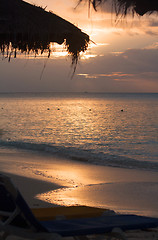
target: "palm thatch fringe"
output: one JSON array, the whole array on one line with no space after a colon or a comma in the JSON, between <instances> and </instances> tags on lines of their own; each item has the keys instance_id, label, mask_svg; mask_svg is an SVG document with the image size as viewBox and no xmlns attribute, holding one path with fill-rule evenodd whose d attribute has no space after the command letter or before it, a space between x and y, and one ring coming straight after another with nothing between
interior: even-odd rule
<instances>
[{"instance_id":1,"label":"palm thatch fringe","mask_svg":"<svg viewBox=\"0 0 158 240\"><path fill-rule=\"evenodd\" d=\"M68 53L71 54L73 62L77 62L78 57L80 52L86 50L88 46L89 40L89 36L69 22L56 15L51 12L46 12L43 8L35 6L21 0L0 0L0 49L1 53L10 59L13 54L15 58L17 51L28 53L31 51L35 53L35 54L40 53L47 52L49 58L51 51L50 46L50 42L55 42L59 44L65 43Z\"/></svg>"}]
</instances>

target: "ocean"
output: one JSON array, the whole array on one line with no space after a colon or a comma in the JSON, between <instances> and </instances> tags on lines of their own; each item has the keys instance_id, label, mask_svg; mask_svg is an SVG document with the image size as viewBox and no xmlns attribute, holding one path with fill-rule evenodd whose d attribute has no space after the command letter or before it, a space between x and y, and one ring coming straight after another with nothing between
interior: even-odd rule
<instances>
[{"instance_id":1,"label":"ocean","mask_svg":"<svg viewBox=\"0 0 158 240\"><path fill-rule=\"evenodd\" d=\"M11 149L18 149L28 151L35 151L57 156L61 156L71 160L87 162L91 164L124 168L144 169L154 171L158 171L158 93L90 93L86 92L84 93L0 93L0 148L8 150Z\"/></svg>"}]
</instances>

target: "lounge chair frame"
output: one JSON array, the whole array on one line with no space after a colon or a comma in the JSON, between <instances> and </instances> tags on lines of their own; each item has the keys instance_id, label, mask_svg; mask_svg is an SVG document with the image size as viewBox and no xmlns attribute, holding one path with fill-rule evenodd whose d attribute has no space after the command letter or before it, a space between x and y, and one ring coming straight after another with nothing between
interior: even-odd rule
<instances>
[{"instance_id":1,"label":"lounge chair frame","mask_svg":"<svg viewBox=\"0 0 158 240\"><path fill-rule=\"evenodd\" d=\"M126 239L123 231L125 230L156 227L158 226L158 218L143 217L135 215L123 215L119 214L96 217L94 217L75 219L54 220L38 221L25 201L18 190L14 185L10 178L0 173L0 231L1 233L0 240L4 240L10 235L15 235L24 238L40 240L59 240L63 237L70 237L85 239L87 235L91 235L104 234L110 239L115 238L124 240Z\"/></svg>"}]
</instances>

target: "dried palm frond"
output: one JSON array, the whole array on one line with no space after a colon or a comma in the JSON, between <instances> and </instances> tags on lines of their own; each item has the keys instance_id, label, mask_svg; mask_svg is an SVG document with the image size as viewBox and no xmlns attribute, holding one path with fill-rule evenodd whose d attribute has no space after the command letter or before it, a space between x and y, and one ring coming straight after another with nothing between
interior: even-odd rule
<instances>
[{"instance_id":1,"label":"dried palm frond","mask_svg":"<svg viewBox=\"0 0 158 240\"><path fill-rule=\"evenodd\" d=\"M116 15L120 15L119 14L126 16L128 12L136 13L141 16L148 12L151 13L155 11L157 11L158 13L158 1L156 0L111 0L112 5L114 6ZM103 3L105 3L108 1L106 0L85 0L92 4L93 8L96 10L97 10L97 6ZM83 1L84 0L79 0L79 3Z\"/></svg>"}]
</instances>

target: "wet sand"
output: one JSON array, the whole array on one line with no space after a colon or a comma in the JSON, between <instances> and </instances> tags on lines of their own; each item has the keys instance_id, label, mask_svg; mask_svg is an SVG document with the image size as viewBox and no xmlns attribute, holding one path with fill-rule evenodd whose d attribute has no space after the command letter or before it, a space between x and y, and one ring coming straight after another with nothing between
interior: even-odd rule
<instances>
[{"instance_id":1,"label":"wet sand","mask_svg":"<svg viewBox=\"0 0 158 240\"><path fill-rule=\"evenodd\" d=\"M121 213L134 213L142 215L158 217L158 176L157 172L135 170L133 169L124 169L91 165L83 162L72 161L65 159L44 155L34 152L19 151L2 149L0 151L0 171L10 176L19 189L26 200L31 207L42 207L62 205L62 206L79 205L84 205L96 207L108 208Z\"/></svg>"}]
</instances>

